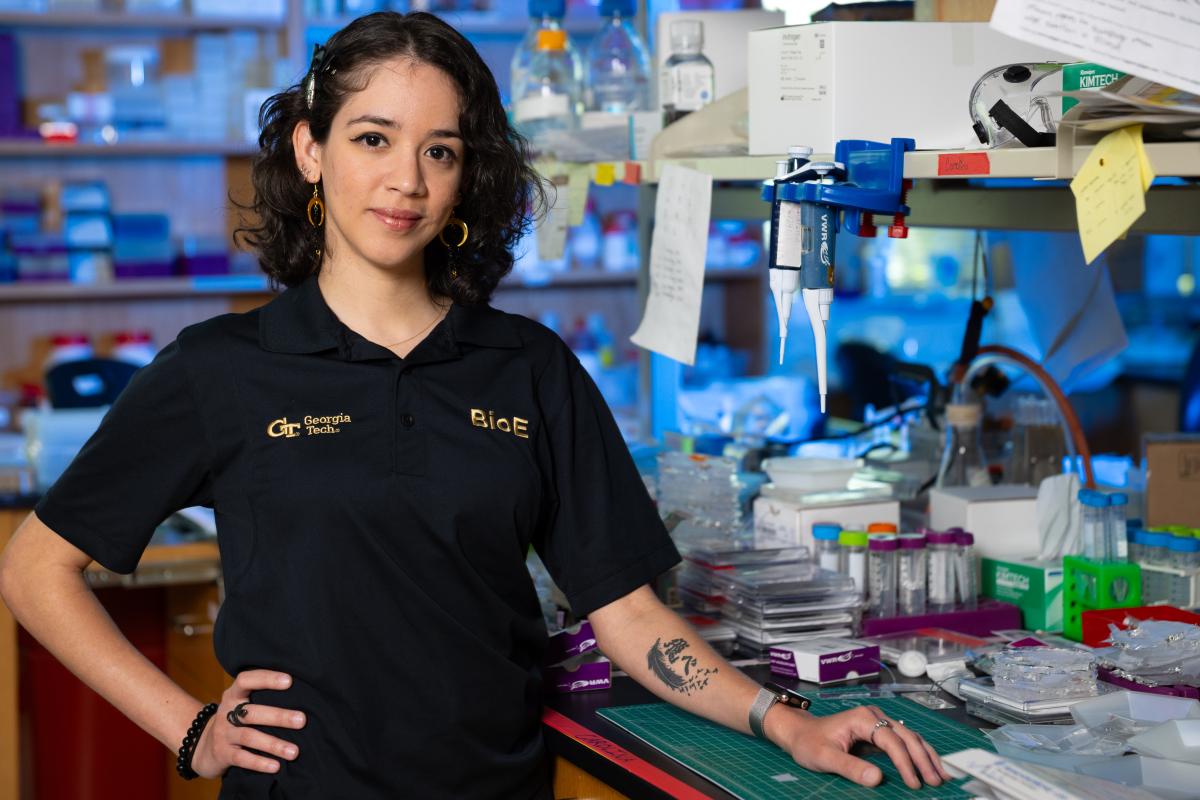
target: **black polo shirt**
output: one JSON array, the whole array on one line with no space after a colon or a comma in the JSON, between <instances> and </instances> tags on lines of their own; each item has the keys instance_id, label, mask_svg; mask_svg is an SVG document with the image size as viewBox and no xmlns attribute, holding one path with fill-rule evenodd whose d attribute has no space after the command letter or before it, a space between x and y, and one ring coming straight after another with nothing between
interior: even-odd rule
<instances>
[{"instance_id":1,"label":"black polo shirt","mask_svg":"<svg viewBox=\"0 0 1200 800\"><path fill-rule=\"evenodd\" d=\"M328 309L314 277L249 313L225 315L187 328L132 380L77 458L35 509L47 525L112 571L132 572L157 524L181 506L208 505L216 511L226 595L214 632L216 656L230 676L251 668L277 669L294 676L290 690L255 692L252 701L306 712L304 730L264 729L299 745L301 755L274 775L231 768L223 780L222 798L523 798L549 795L547 761L540 730L541 658L547 636L524 558L532 543L580 616L621 597L679 560L606 406L584 369L556 335L533 321L487 308L454 307L404 360L350 330Z\"/></svg>"}]
</instances>

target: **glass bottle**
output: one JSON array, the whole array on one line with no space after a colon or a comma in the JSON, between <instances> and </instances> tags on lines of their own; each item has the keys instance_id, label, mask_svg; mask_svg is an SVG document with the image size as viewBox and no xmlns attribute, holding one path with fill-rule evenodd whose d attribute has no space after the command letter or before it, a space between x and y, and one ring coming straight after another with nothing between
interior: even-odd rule
<instances>
[{"instance_id":1,"label":"glass bottle","mask_svg":"<svg viewBox=\"0 0 1200 800\"><path fill-rule=\"evenodd\" d=\"M671 52L662 69L660 81L660 101L665 113L665 124L670 124L712 102L715 98L715 75L712 63L702 52L704 36L703 22L697 20L681 19L670 22L670 40Z\"/></svg>"},{"instance_id":2,"label":"glass bottle","mask_svg":"<svg viewBox=\"0 0 1200 800\"><path fill-rule=\"evenodd\" d=\"M946 442L937 481L937 487L976 486L991 485L980 437L980 426L983 410L979 404L959 404L951 403L946 406Z\"/></svg>"},{"instance_id":3,"label":"glass bottle","mask_svg":"<svg viewBox=\"0 0 1200 800\"><path fill-rule=\"evenodd\" d=\"M645 45L631 24L636 12L636 0L600 0L600 14L607 19L602 29L593 39L587 53L586 64L585 101L587 110L621 114L647 109L649 105L649 59Z\"/></svg>"},{"instance_id":4,"label":"glass bottle","mask_svg":"<svg viewBox=\"0 0 1200 800\"><path fill-rule=\"evenodd\" d=\"M561 16L558 11L565 6L561 0L530 0L530 11L535 20L526 38L533 41L523 42L513 60L513 119L519 131L539 150L548 149L546 137L554 132L576 128L581 106L581 69L580 60L559 20Z\"/></svg>"}]
</instances>

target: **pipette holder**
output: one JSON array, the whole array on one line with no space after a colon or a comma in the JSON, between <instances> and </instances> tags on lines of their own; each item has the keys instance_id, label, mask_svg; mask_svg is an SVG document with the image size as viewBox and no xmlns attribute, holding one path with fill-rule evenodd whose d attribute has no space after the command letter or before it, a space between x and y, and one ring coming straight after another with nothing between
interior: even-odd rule
<instances>
[{"instance_id":1,"label":"pipette holder","mask_svg":"<svg viewBox=\"0 0 1200 800\"><path fill-rule=\"evenodd\" d=\"M1063 559L1064 573L1064 636L1075 641L1082 641L1082 615L1083 611L1141 606L1141 571L1137 563L1110 561L1095 561L1076 556L1068 556Z\"/></svg>"}]
</instances>

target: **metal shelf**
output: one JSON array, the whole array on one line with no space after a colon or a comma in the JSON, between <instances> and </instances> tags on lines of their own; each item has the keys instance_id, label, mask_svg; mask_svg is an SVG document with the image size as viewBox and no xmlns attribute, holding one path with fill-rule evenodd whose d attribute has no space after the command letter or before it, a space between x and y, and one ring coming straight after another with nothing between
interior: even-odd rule
<instances>
[{"instance_id":1,"label":"metal shelf","mask_svg":"<svg viewBox=\"0 0 1200 800\"><path fill-rule=\"evenodd\" d=\"M6 11L0 13L0 28L32 28L55 29L112 28L150 30L180 30L211 31L237 29L277 30L286 26L285 18L227 17L223 16L204 17L181 13L164 12L156 14L144 13L135 14L127 13L94 11L64 12L60 11L40 12L22 12Z\"/></svg>"},{"instance_id":2,"label":"metal shelf","mask_svg":"<svg viewBox=\"0 0 1200 800\"><path fill-rule=\"evenodd\" d=\"M120 142L109 145L103 144L61 142L48 142L38 139L0 139L0 158L24 157L62 159L89 157L250 157L258 151L257 145L251 143L231 141L168 141Z\"/></svg>"}]
</instances>

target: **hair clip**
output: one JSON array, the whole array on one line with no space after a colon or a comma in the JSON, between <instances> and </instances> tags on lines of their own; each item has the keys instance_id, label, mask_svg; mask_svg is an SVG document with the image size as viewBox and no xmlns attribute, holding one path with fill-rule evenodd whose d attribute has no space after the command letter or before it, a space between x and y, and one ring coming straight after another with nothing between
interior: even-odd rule
<instances>
[{"instance_id":1,"label":"hair clip","mask_svg":"<svg viewBox=\"0 0 1200 800\"><path fill-rule=\"evenodd\" d=\"M313 106L316 83L316 77L318 72L323 67L327 52L325 47L320 44L314 44L314 48L309 70L305 80L305 93L306 105L310 111Z\"/></svg>"}]
</instances>

